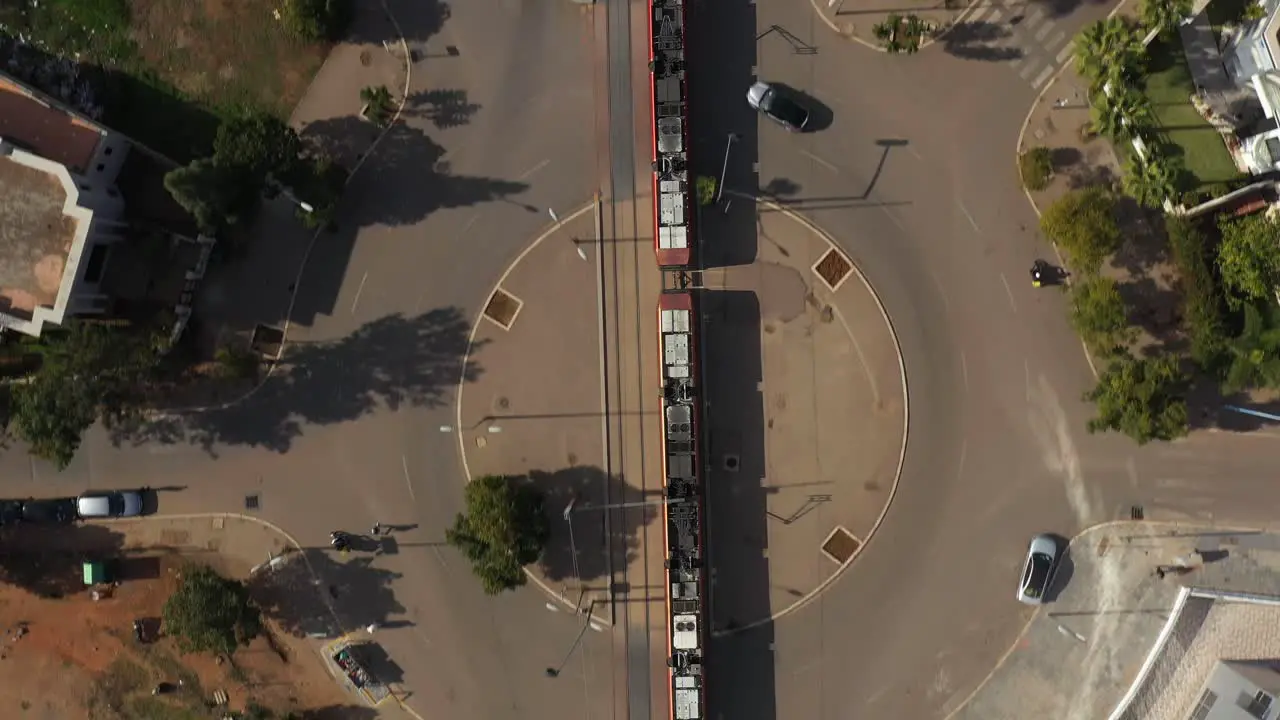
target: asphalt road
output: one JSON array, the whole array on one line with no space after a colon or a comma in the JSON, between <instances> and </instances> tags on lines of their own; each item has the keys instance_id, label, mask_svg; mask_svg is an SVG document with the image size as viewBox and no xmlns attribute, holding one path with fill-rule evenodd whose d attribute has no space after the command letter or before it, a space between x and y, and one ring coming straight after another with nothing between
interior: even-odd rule
<instances>
[{"instance_id":1,"label":"asphalt road","mask_svg":"<svg viewBox=\"0 0 1280 720\"><path fill-rule=\"evenodd\" d=\"M712 708L726 717L945 717L981 682L1030 617L1012 598L1028 537L1039 532L1074 533L1141 505L1149 518L1196 517L1217 521L1267 522L1257 500L1265 490L1273 438L1201 433L1184 442L1139 449L1121 437L1088 435L1083 428L1091 410L1079 398L1094 382L1078 341L1067 325L1063 297L1030 287L1026 273L1033 258L1054 256L1036 232L1036 218L1018 185L1014 153L1020 127L1037 91L1004 61L943 42L914 56L888 56L842 40L820 23L807 0L764 3L732 2L701 10L704 26L727 28L723 34L694 36L701 55L690 62L701 82L697 117L699 167L718 166L728 131L748 139L734 146L727 187L773 195L830 232L870 278L891 316L905 360L910 411L907 455L897 495L882 528L854 566L814 603L774 624L721 638L713 648ZM742 98L754 65L761 79L783 83L816 99L815 132L794 135L751 115ZM740 243L755 209L739 203L725 216L708 214L703 239L724 247ZM1108 5L1056 7L1056 26L1071 34L1111 10ZM799 54L775 24L818 52ZM750 262L749 248L725 263ZM751 590L718 586L717 594Z\"/></svg>"}]
</instances>

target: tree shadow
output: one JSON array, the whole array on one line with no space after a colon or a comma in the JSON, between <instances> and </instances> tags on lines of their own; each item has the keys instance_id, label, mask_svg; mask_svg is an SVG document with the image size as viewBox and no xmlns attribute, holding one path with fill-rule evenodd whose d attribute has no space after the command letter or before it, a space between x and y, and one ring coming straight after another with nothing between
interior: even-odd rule
<instances>
[{"instance_id":1,"label":"tree shadow","mask_svg":"<svg viewBox=\"0 0 1280 720\"><path fill-rule=\"evenodd\" d=\"M1092 165L1088 163L1080 163L1067 172L1067 184L1069 189L1074 190L1097 186L1109 188L1114 187L1119 179L1111 167L1103 165Z\"/></svg>"},{"instance_id":2,"label":"tree shadow","mask_svg":"<svg viewBox=\"0 0 1280 720\"><path fill-rule=\"evenodd\" d=\"M794 196L803 188L800 185L787 178L774 178L758 190L761 194L774 198L778 198Z\"/></svg>"},{"instance_id":3,"label":"tree shadow","mask_svg":"<svg viewBox=\"0 0 1280 720\"><path fill-rule=\"evenodd\" d=\"M1247 391L1228 393L1222 391L1215 378L1201 378L1196 382L1188 396L1187 403L1192 427L1216 429L1229 432L1245 433L1280 428L1280 421L1229 409L1234 408L1280 416L1280 400L1259 400Z\"/></svg>"},{"instance_id":4,"label":"tree shadow","mask_svg":"<svg viewBox=\"0 0 1280 720\"><path fill-rule=\"evenodd\" d=\"M1160 286L1150 277L1140 277L1133 280L1117 284L1117 289L1126 306L1128 322L1151 338L1152 342L1142 346L1139 353L1147 357L1187 350L1190 341L1182 330L1181 293L1173 288Z\"/></svg>"},{"instance_id":5,"label":"tree shadow","mask_svg":"<svg viewBox=\"0 0 1280 720\"><path fill-rule=\"evenodd\" d=\"M1147 275L1155 266L1170 262L1167 236L1164 232L1162 217L1141 206L1131 196L1117 196L1115 207L1117 222L1125 239L1118 251L1111 258L1112 267L1123 268L1132 277Z\"/></svg>"},{"instance_id":6,"label":"tree shadow","mask_svg":"<svg viewBox=\"0 0 1280 720\"><path fill-rule=\"evenodd\" d=\"M366 627L371 624L384 626L392 615L404 615L406 609L396 598L391 585L400 575L373 565L376 555L352 553L344 557L328 548L309 547L286 554L278 567L261 569L246 581L251 595L265 616L275 622L281 631L299 637L336 637L345 629ZM408 621L398 620L401 625Z\"/></svg>"},{"instance_id":7,"label":"tree shadow","mask_svg":"<svg viewBox=\"0 0 1280 720\"><path fill-rule=\"evenodd\" d=\"M526 475L527 482L542 493L551 528L551 535L539 561L538 569L548 581L559 583L579 578L584 584L608 580L610 569L619 569L617 562L629 563L640 556L640 529L653 523L662 514L661 491L643 491L628 485L620 476L608 474L598 467L576 466L550 472L534 470ZM621 503L654 503L622 508L613 507ZM614 553L612 568L608 553ZM572 502L567 518L563 515Z\"/></svg>"},{"instance_id":8,"label":"tree shadow","mask_svg":"<svg viewBox=\"0 0 1280 720\"><path fill-rule=\"evenodd\" d=\"M1012 47L994 47L989 44L1010 36L1010 31L1002 25L984 21L962 22L954 26L943 37L943 48L946 53L962 59L993 62L1014 60L1022 57L1024 53L1021 49Z\"/></svg>"},{"instance_id":9,"label":"tree shadow","mask_svg":"<svg viewBox=\"0 0 1280 720\"><path fill-rule=\"evenodd\" d=\"M451 16L450 5L440 0L419 0L408 3L392 1L395 23L388 18L374 2L376 12L372 12L364 19L356 17L347 33L346 42L375 44L388 43L399 43L402 33L406 42L411 45L424 43L439 33Z\"/></svg>"},{"instance_id":10,"label":"tree shadow","mask_svg":"<svg viewBox=\"0 0 1280 720\"><path fill-rule=\"evenodd\" d=\"M1080 149L1072 147L1060 147L1051 149L1051 164L1055 172L1062 171L1075 165L1083 160L1084 156Z\"/></svg>"},{"instance_id":11,"label":"tree shadow","mask_svg":"<svg viewBox=\"0 0 1280 720\"><path fill-rule=\"evenodd\" d=\"M480 105L468 102L467 90L430 90L409 95L406 101L404 113L412 117L422 117L431 121L435 127L442 129L457 127L468 124L472 116L480 109Z\"/></svg>"},{"instance_id":12,"label":"tree shadow","mask_svg":"<svg viewBox=\"0 0 1280 720\"><path fill-rule=\"evenodd\" d=\"M298 720L374 720L380 715L376 709L367 706L347 705L333 705L323 707L297 711L294 714Z\"/></svg>"},{"instance_id":13,"label":"tree shadow","mask_svg":"<svg viewBox=\"0 0 1280 720\"><path fill-rule=\"evenodd\" d=\"M412 317L393 314L369 322L343 339L326 342L296 342L289 345L280 367L251 397L230 407L149 418L112 432L114 443L185 442L201 446L213 456L218 445L243 445L285 452L307 425L324 425L353 420L382 407L439 407L450 401L452 390L459 381L473 382L482 372L474 360L466 359L470 325L457 307L446 307Z\"/></svg>"},{"instance_id":14,"label":"tree shadow","mask_svg":"<svg viewBox=\"0 0 1280 720\"><path fill-rule=\"evenodd\" d=\"M340 205L337 224L358 227L373 225L408 225L417 223L438 210L470 206L504 199L528 189L526 183L489 178L453 175L445 158L447 151L419 130L399 121L389 129L368 161L367 171L379 179L378 183L356 183L350 186ZM311 147L336 158L351 157L359 158L378 131L370 123L356 116L345 116L312 122L303 129L302 135Z\"/></svg>"},{"instance_id":15,"label":"tree shadow","mask_svg":"<svg viewBox=\"0 0 1280 720\"><path fill-rule=\"evenodd\" d=\"M83 575L83 562L88 559L110 559L118 557L123 551L125 536L104 526L81 524L59 527L19 523L12 526L5 526L0 535L0 582L19 587L39 597L55 599L86 590Z\"/></svg>"}]
</instances>

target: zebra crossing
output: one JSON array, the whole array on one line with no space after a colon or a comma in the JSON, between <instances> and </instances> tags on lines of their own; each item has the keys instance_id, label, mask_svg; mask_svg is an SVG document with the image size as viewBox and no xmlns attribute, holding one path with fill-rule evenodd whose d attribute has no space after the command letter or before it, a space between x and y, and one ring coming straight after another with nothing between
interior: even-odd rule
<instances>
[{"instance_id":1,"label":"zebra crossing","mask_svg":"<svg viewBox=\"0 0 1280 720\"><path fill-rule=\"evenodd\" d=\"M984 32L974 32L974 37L991 38L982 44L993 52L1008 53L1002 63L1013 70L1034 89L1040 89L1066 61L1070 60L1073 46L1072 37L1040 6L1011 7L993 2L979 5L960 24L978 28L986 28Z\"/></svg>"}]
</instances>

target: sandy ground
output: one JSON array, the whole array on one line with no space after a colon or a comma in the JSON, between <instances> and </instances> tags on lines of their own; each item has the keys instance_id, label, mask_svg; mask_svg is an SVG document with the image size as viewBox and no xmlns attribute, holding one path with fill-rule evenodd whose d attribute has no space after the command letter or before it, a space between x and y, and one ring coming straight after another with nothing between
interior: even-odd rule
<instances>
[{"instance_id":1,"label":"sandy ground","mask_svg":"<svg viewBox=\"0 0 1280 720\"><path fill-rule=\"evenodd\" d=\"M6 680L0 684L0 716L40 719L88 718L92 720L141 719L163 720L208 717L215 690L224 690L229 698L227 710L241 710L253 702L277 711L304 710L304 717L340 717L344 706L362 716L328 673L318 656L302 640L279 633L259 638L235 653L232 662L219 662L209 654L184 655L168 637L141 644L133 636L132 621L143 617L150 628L158 628L161 607L175 584L184 559L174 554L157 557L150 565L153 577L125 580L107 597L95 602L84 586L59 598L42 598L14 585L0 585L0 664ZM177 683L182 685L170 694L154 697L151 690L160 682Z\"/></svg>"}]
</instances>

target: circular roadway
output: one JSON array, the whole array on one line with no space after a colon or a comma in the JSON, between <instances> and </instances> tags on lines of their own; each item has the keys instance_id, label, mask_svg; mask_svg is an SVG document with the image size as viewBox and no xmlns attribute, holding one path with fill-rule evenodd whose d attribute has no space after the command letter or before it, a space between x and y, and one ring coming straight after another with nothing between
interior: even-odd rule
<instances>
[{"instance_id":1,"label":"circular roadway","mask_svg":"<svg viewBox=\"0 0 1280 720\"><path fill-rule=\"evenodd\" d=\"M760 187L831 234L869 277L893 321L905 361L911 418L906 459L895 500L873 543L829 590L800 612L765 627L731 635L713 649L723 681L712 684L712 706L727 717L942 717L959 707L1006 652L1032 614L1012 599L1027 539L1038 531L1071 535L1100 521L1127 515L1130 505L1144 505L1148 516L1263 520L1249 493L1265 481L1266 441L1199 433L1182 443L1137 449L1126 439L1083 432L1089 409L1079 398L1094 381L1059 294L1033 290L1024 274L1032 259L1052 253L1036 234L1037 220L1018 183L1014 153L1022 122L1037 92L1008 65L944 40L914 56L890 56L843 41L821 23L806 0L753 5L750 13L694 21L706 25L730 25L726 38L752 37L750 45L725 38L705 48L690 64L715 79L693 80L702 115L694 152L719 158L727 132L743 134L726 183L731 189ZM740 89L756 78L788 85L817 100L816 132L792 135L756 118L742 101ZM1111 8L1089 5L1056 8L1056 25L1070 35ZM732 208L728 217L705 222L704 241L714 243L752 226ZM780 27L818 51L799 54L773 27ZM1236 471L1225 481L1214 468L1225 461Z\"/></svg>"}]
</instances>

